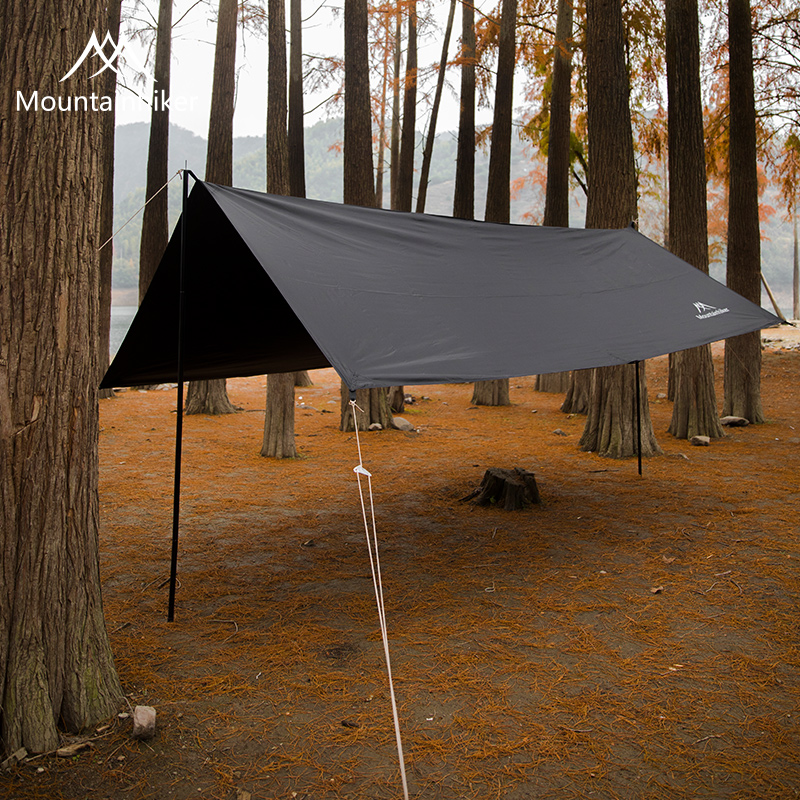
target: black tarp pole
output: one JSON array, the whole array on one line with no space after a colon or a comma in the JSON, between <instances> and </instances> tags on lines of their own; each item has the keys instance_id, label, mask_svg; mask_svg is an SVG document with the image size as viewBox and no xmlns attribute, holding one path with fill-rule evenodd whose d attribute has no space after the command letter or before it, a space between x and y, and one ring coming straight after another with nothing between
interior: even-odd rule
<instances>
[{"instance_id":1,"label":"black tarp pole","mask_svg":"<svg viewBox=\"0 0 800 800\"><path fill-rule=\"evenodd\" d=\"M175 599L177 576L177 566L179 530L182 446L184 391L183 341L184 337L184 280L187 222L188 177L191 173L185 167L183 173L179 268L177 365L177 402L176 421L172 535L171 567L169 585L168 622L174 622Z\"/></svg>"},{"instance_id":2,"label":"black tarp pole","mask_svg":"<svg viewBox=\"0 0 800 800\"><path fill-rule=\"evenodd\" d=\"M638 471L640 477L642 474L642 451L641 428L641 403L640 380L640 362L638 359L635 363L636 397L636 417L637 439Z\"/></svg>"}]
</instances>

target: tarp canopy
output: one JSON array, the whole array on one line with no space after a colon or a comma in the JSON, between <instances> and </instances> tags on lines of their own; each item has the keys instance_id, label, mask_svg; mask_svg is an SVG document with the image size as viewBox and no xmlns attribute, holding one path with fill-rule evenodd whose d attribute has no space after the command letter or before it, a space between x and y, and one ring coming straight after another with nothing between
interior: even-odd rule
<instances>
[{"instance_id":1,"label":"tarp canopy","mask_svg":"<svg viewBox=\"0 0 800 800\"><path fill-rule=\"evenodd\" d=\"M506 225L365 208L266 194L197 182L140 308L102 383L103 387L143 385L177 380L179 267L182 226L186 224L184 282L184 377L188 380L254 375L333 366L350 389L380 386L473 381L628 363L779 324L780 320L677 257L633 229L602 230Z\"/></svg>"}]
</instances>

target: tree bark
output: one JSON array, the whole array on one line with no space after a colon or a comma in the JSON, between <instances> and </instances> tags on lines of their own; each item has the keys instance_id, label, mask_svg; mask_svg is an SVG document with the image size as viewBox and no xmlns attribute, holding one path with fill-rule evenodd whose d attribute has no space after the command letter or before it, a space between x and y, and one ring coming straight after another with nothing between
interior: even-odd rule
<instances>
[{"instance_id":1,"label":"tree bark","mask_svg":"<svg viewBox=\"0 0 800 800\"><path fill-rule=\"evenodd\" d=\"M517 0L503 0L500 27L495 97L488 178L485 218L488 222L510 223L510 172L513 96L513 77L516 53L515 43ZM475 383L471 402L476 405L510 405L508 378L491 381L480 381Z\"/></svg>"},{"instance_id":2,"label":"tree bark","mask_svg":"<svg viewBox=\"0 0 800 800\"><path fill-rule=\"evenodd\" d=\"M141 303L167 245L168 239L168 193L164 187L168 178L169 108L160 103L152 105L145 196L150 202L145 206L142 221L139 268L139 299ZM171 35L172 19L172 0L160 0L155 54L154 77L159 93L163 90L168 98L170 91Z\"/></svg>"},{"instance_id":3,"label":"tree bark","mask_svg":"<svg viewBox=\"0 0 800 800\"><path fill-rule=\"evenodd\" d=\"M571 372L561 372L537 375L535 383L535 391L550 393L565 393L569 390L570 384Z\"/></svg>"},{"instance_id":4,"label":"tree bark","mask_svg":"<svg viewBox=\"0 0 800 800\"><path fill-rule=\"evenodd\" d=\"M586 426L579 443L582 450L614 458L626 458L637 454L638 444L637 430L635 369L629 365L623 365L592 370L591 402ZM642 456L648 456L661 452L653 431L647 402L645 372L643 367L640 371L641 423Z\"/></svg>"},{"instance_id":5,"label":"tree bark","mask_svg":"<svg viewBox=\"0 0 800 800\"><path fill-rule=\"evenodd\" d=\"M589 186L586 221L586 228L623 228L636 218L636 194L633 147L629 101L629 80L625 58L625 37L622 19L621 0L588 0L586 30L587 101L589 150ZM595 451L600 455L619 458L633 455L637 448L632 406L635 402L635 369L633 365L595 369L592 377L586 426L579 445L585 450ZM642 454L649 455L659 451L652 429L647 401L645 372L642 368L640 383L642 403Z\"/></svg>"},{"instance_id":6,"label":"tree bark","mask_svg":"<svg viewBox=\"0 0 800 800\"><path fill-rule=\"evenodd\" d=\"M760 306L760 227L759 223L756 133L752 44L752 25L749 0L728 0L729 39L729 87L730 109L729 162L729 202L727 244L727 286ZM754 423L764 422L760 391L761 355L760 330L726 340L724 364L724 395L723 414L743 417Z\"/></svg>"},{"instance_id":7,"label":"tree bark","mask_svg":"<svg viewBox=\"0 0 800 800\"><path fill-rule=\"evenodd\" d=\"M0 319L0 585L0 749L41 752L53 749L59 742L58 726L75 733L115 713L122 696L104 623L98 560L98 375L101 122L99 113L5 113L0 131L0 157L6 169L0 187ZM0 75L0 108L13 109L17 90L27 87L51 96L100 94L104 82L88 78L93 72L87 63L62 85L58 79L85 48L93 20L103 19L104 5L98 0L6 0L0 7Z\"/></svg>"},{"instance_id":8,"label":"tree bark","mask_svg":"<svg viewBox=\"0 0 800 800\"><path fill-rule=\"evenodd\" d=\"M575 370L571 372L565 398L560 409L563 413L571 413L588 414L592 381L592 369L583 369L581 370Z\"/></svg>"},{"instance_id":9,"label":"tree bark","mask_svg":"<svg viewBox=\"0 0 800 800\"><path fill-rule=\"evenodd\" d=\"M391 129L390 148L390 207L396 210L400 149L400 132L401 128L400 95L402 52L402 3L397 0L395 14L394 61Z\"/></svg>"},{"instance_id":10,"label":"tree bark","mask_svg":"<svg viewBox=\"0 0 800 800\"><path fill-rule=\"evenodd\" d=\"M572 0L558 0L554 49L553 72L549 119L546 192L543 225L548 226L569 227L569 185L570 163L572 44L573 12ZM560 393L569 391L571 372L560 372L536 376L535 391Z\"/></svg>"},{"instance_id":11,"label":"tree bark","mask_svg":"<svg viewBox=\"0 0 800 800\"><path fill-rule=\"evenodd\" d=\"M207 181L226 186L232 185L232 171L233 123L235 92L235 72L238 0L220 0L219 5L208 139L205 177ZM234 413L238 409L230 402L227 392L225 379L193 381L188 384L185 411L187 415L199 414L214 415Z\"/></svg>"},{"instance_id":12,"label":"tree bark","mask_svg":"<svg viewBox=\"0 0 800 800\"><path fill-rule=\"evenodd\" d=\"M115 110L102 113L101 151L102 155L102 199L100 223L100 244L102 248L99 261L100 278L99 335L98 345L99 349L99 380L105 374L110 362L110 331L112 298L113 244L110 240L113 234L114 198ZM107 6L107 29L116 43L119 38L121 11L121 0L111 0ZM117 72L108 68L104 76L103 95L115 98L116 92ZM104 399L114 397L113 389L102 389L98 395Z\"/></svg>"},{"instance_id":13,"label":"tree bark","mask_svg":"<svg viewBox=\"0 0 800 800\"><path fill-rule=\"evenodd\" d=\"M443 40L442 50L437 79L437 83L431 113L428 132L423 152L423 156L417 196L416 213L423 213L425 208L428 182L437 126L438 115L444 83L449 45L454 19L457 0L451 0L450 10Z\"/></svg>"},{"instance_id":14,"label":"tree bark","mask_svg":"<svg viewBox=\"0 0 800 800\"><path fill-rule=\"evenodd\" d=\"M460 105L455 182L453 217L474 220L475 126L475 91L476 87L475 70L475 56L476 48L474 22L474 5L466 1L462 5L462 35Z\"/></svg>"},{"instance_id":15,"label":"tree bark","mask_svg":"<svg viewBox=\"0 0 800 800\"><path fill-rule=\"evenodd\" d=\"M296 197L306 197L304 153L304 123L302 39L302 0L290 0L290 24L291 30L289 72L288 142L289 193Z\"/></svg>"},{"instance_id":16,"label":"tree bark","mask_svg":"<svg viewBox=\"0 0 800 800\"><path fill-rule=\"evenodd\" d=\"M293 458L297 456L294 432L294 422L295 412L294 389L295 372L272 374L267 376L267 392L266 399L267 409L262 446L260 455L265 457L284 458Z\"/></svg>"},{"instance_id":17,"label":"tree bark","mask_svg":"<svg viewBox=\"0 0 800 800\"><path fill-rule=\"evenodd\" d=\"M284 196L290 192L287 120L287 78L285 0L269 0L268 11L268 50L269 54L268 75L267 138L267 192ZM265 424L261 452L262 456L279 458L296 457L294 423L294 389L296 372L267 375Z\"/></svg>"},{"instance_id":18,"label":"tree bark","mask_svg":"<svg viewBox=\"0 0 800 800\"><path fill-rule=\"evenodd\" d=\"M669 186L668 242L671 252L708 274L706 170L700 80L699 18L697 0L666 0L666 52L668 87L668 140ZM675 354L670 363L670 387L673 393L673 411L669 432L677 438L690 439L697 434L719 439L723 434L717 413L713 365L710 346L706 345Z\"/></svg>"},{"instance_id":19,"label":"tree bark","mask_svg":"<svg viewBox=\"0 0 800 800\"><path fill-rule=\"evenodd\" d=\"M345 36L344 42L345 74L344 163L344 200L346 204L374 207L376 202L373 177L371 114L369 86L369 68L367 34L368 27L367 0L345 0L344 18ZM388 406L386 389L370 389L357 391L357 403L367 413L359 418L359 429L368 429L369 425L376 422L383 427L390 427L392 418ZM342 381L341 388L341 413L340 426L342 430L353 430L349 402L349 391Z\"/></svg>"},{"instance_id":20,"label":"tree bark","mask_svg":"<svg viewBox=\"0 0 800 800\"><path fill-rule=\"evenodd\" d=\"M295 372L295 381L294 383L295 387L308 387L314 385L310 375L307 370Z\"/></svg>"},{"instance_id":21,"label":"tree bark","mask_svg":"<svg viewBox=\"0 0 800 800\"><path fill-rule=\"evenodd\" d=\"M403 112L395 209L410 212L412 208L414 161L416 142L416 106L417 84L417 21L416 0L409 0L408 9L408 44L403 99Z\"/></svg>"}]
</instances>

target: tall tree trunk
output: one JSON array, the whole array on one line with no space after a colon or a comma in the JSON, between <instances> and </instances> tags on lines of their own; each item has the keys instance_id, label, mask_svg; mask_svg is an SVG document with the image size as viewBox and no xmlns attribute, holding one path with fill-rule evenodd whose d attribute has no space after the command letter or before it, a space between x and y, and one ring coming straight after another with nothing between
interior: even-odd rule
<instances>
[{"instance_id":1,"label":"tall tree trunk","mask_svg":"<svg viewBox=\"0 0 800 800\"><path fill-rule=\"evenodd\" d=\"M707 274L708 268L706 173L700 79L699 21L697 0L666 0L666 50L668 89L668 122L669 206L667 241L672 252ZM710 346L706 345L674 354L672 361L673 411L669 432L677 438L691 438L697 434L719 439L723 434L717 413L713 365Z\"/></svg>"},{"instance_id":2,"label":"tall tree trunk","mask_svg":"<svg viewBox=\"0 0 800 800\"><path fill-rule=\"evenodd\" d=\"M513 101L513 77L516 53L515 39L516 27L517 0L503 0L500 26L496 83L486 203L485 220L489 222L510 223L510 168ZM475 382L471 403L478 405L510 405L508 379Z\"/></svg>"},{"instance_id":3,"label":"tall tree trunk","mask_svg":"<svg viewBox=\"0 0 800 800\"><path fill-rule=\"evenodd\" d=\"M729 155L729 202L727 244L727 286L759 306L761 297L760 274L760 228L759 224L756 131L752 45L752 24L749 0L728 0L729 37L729 80L730 116ZM723 414L744 417L752 423L764 422L761 400L761 352L760 331L756 331L725 340Z\"/></svg>"},{"instance_id":4,"label":"tall tree trunk","mask_svg":"<svg viewBox=\"0 0 800 800\"><path fill-rule=\"evenodd\" d=\"M586 222L586 228L624 228L636 217L636 200L634 162L629 101L629 81L625 58L625 38L622 19L621 0L588 0L586 30L587 101L589 148L589 187ZM638 448L632 409L636 394L634 365L624 365L593 370L587 421L580 443L582 449L617 458L634 455ZM640 384L642 402L641 427L642 455L650 455L659 450L652 428L647 400L645 372L642 368Z\"/></svg>"},{"instance_id":5,"label":"tall tree trunk","mask_svg":"<svg viewBox=\"0 0 800 800\"><path fill-rule=\"evenodd\" d=\"M800 319L800 251L798 235L798 225L797 204L795 200L792 211L793 227L793 319L796 320Z\"/></svg>"},{"instance_id":6,"label":"tall tree trunk","mask_svg":"<svg viewBox=\"0 0 800 800\"><path fill-rule=\"evenodd\" d=\"M304 127L302 33L302 0L290 0L290 26L291 30L289 72L288 140L289 193L296 197L306 197L304 151Z\"/></svg>"},{"instance_id":7,"label":"tall tree trunk","mask_svg":"<svg viewBox=\"0 0 800 800\"><path fill-rule=\"evenodd\" d=\"M572 46L573 11L572 0L558 0L549 121L547 175L543 225L548 226L569 227L569 185L570 159ZM559 372L536 376L535 391L559 393L568 391L570 384L570 372Z\"/></svg>"},{"instance_id":8,"label":"tall tree trunk","mask_svg":"<svg viewBox=\"0 0 800 800\"><path fill-rule=\"evenodd\" d=\"M100 379L105 373L110 363L110 333L112 294L113 244L110 240L113 234L114 198L115 110L103 112L101 125L102 181L102 197L100 229L101 247L99 265L99 285L100 295L99 318L99 373ZM107 29L116 43L119 38L121 11L121 0L112 0L107 5ZM116 94L117 74L115 70L108 69L104 76L103 95L113 98ZM99 394L100 398L109 398L114 396L113 389L102 389Z\"/></svg>"},{"instance_id":9,"label":"tall tree trunk","mask_svg":"<svg viewBox=\"0 0 800 800\"><path fill-rule=\"evenodd\" d=\"M205 177L207 181L226 186L232 185L232 160L237 22L238 0L220 0L219 5L208 139ZM225 378L210 380L192 381L188 384L185 413L215 415L233 413L237 410L228 397Z\"/></svg>"},{"instance_id":10,"label":"tall tree trunk","mask_svg":"<svg viewBox=\"0 0 800 800\"><path fill-rule=\"evenodd\" d=\"M167 245L168 239L168 193L164 187L168 178L169 108L158 102L152 106L149 141L145 198L151 201L144 208L142 223L139 266L139 302L143 299ZM160 0L155 54L154 77L159 94L163 91L168 98L170 92L171 31L172 23L172 0Z\"/></svg>"},{"instance_id":11,"label":"tall tree trunk","mask_svg":"<svg viewBox=\"0 0 800 800\"><path fill-rule=\"evenodd\" d=\"M410 212L412 208L414 161L416 142L416 106L417 84L417 21L416 0L409 0L408 9L408 42L403 99L403 112L395 209Z\"/></svg>"},{"instance_id":12,"label":"tall tree trunk","mask_svg":"<svg viewBox=\"0 0 800 800\"><path fill-rule=\"evenodd\" d=\"M371 116L369 85L368 32L367 0L345 0L344 19L345 94L343 199L346 204L375 207L375 198L373 175ZM370 424L377 423L385 428L391 426L392 420L385 389L369 389L356 392L356 402L366 413L359 416L359 430L367 430ZM342 381L341 388L342 410L340 424L341 430L353 430L352 418L349 404L349 391Z\"/></svg>"},{"instance_id":13,"label":"tall tree trunk","mask_svg":"<svg viewBox=\"0 0 800 800\"><path fill-rule=\"evenodd\" d=\"M474 5L465 1L462 6L461 79L459 120L453 213L454 217L464 219L474 219L475 126L475 91L476 87L475 60L476 49L474 19Z\"/></svg>"},{"instance_id":14,"label":"tall tree trunk","mask_svg":"<svg viewBox=\"0 0 800 800\"><path fill-rule=\"evenodd\" d=\"M290 0L290 37L288 115L288 154L289 194L296 197L306 197L304 135L303 71L302 30L302 0ZM306 370L296 373L294 386L301 387L314 385Z\"/></svg>"},{"instance_id":15,"label":"tall tree trunk","mask_svg":"<svg viewBox=\"0 0 800 800\"><path fill-rule=\"evenodd\" d=\"M290 191L287 121L287 78L285 0L268 0L268 60L267 137L267 192L284 196ZM261 452L262 456L279 458L296 457L294 426L294 389L296 372L267 375L267 380L265 424Z\"/></svg>"},{"instance_id":16,"label":"tall tree trunk","mask_svg":"<svg viewBox=\"0 0 800 800\"><path fill-rule=\"evenodd\" d=\"M387 12L385 34L383 44L381 91L378 138L378 158L376 172L376 207L383 208L386 141L386 127L387 105L390 72L389 67L392 40L390 24L390 20Z\"/></svg>"},{"instance_id":17,"label":"tall tree trunk","mask_svg":"<svg viewBox=\"0 0 800 800\"><path fill-rule=\"evenodd\" d=\"M416 208L416 213L424 213L429 175L436 132L438 115L444 83L449 45L454 19L457 0L451 0L450 9L442 46L442 51L437 79L437 84L430 118L428 134L425 143L418 189L418 194Z\"/></svg>"},{"instance_id":18,"label":"tall tree trunk","mask_svg":"<svg viewBox=\"0 0 800 800\"><path fill-rule=\"evenodd\" d=\"M0 134L0 154L5 170L0 186L0 315L0 591L0 750L40 752L54 749L59 743L58 726L74 734L114 714L122 697L104 622L98 559L98 361L101 114L93 113L4 113ZM93 71L86 63L66 83L58 84L67 64L82 53L95 21L103 18L104 4L96 0L8 0L0 5L0 108L12 109L16 90L27 87L51 96L98 94L103 84L88 79Z\"/></svg>"},{"instance_id":19,"label":"tall tree trunk","mask_svg":"<svg viewBox=\"0 0 800 800\"><path fill-rule=\"evenodd\" d=\"M400 0L396 0L395 17L394 58L392 108L390 152L390 207L396 210L400 151L400 133L401 129L400 96L402 56L402 11L403 5Z\"/></svg>"}]
</instances>

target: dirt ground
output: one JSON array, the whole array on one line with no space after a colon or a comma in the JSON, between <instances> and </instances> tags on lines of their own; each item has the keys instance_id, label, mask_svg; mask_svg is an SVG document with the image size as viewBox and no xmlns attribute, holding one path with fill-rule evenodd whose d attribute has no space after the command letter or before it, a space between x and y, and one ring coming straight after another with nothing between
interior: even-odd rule
<instances>
[{"instance_id":1,"label":"dirt ground","mask_svg":"<svg viewBox=\"0 0 800 800\"><path fill-rule=\"evenodd\" d=\"M560 396L533 392L533 379L513 379L511 407L471 407L469 385L407 387L416 400L403 414L418 432L382 431L362 435L364 466L373 473L388 631L411 798L783 798L800 796L800 600L798 593L800 494L800 353L797 331L764 331L763 395L767 424L731 429L706 449L670 438L665 357L648 363L650 410L664 454L647 460L640 479L633 460L613 461L577 450L584 419L559 412ZM156 707L159 730L149 743L130 739L130 719L114 719L89 750L69 760L44 755L0 776L0 798L239 800L402 797L382 645L353 467L358 463L355 438L338 431L338 378L329 370L313 372L314 386L297 390L298 460L278 461L260 458L265 378L229 380L229 395L244 410L233 416L186 418L177 620L166 623L170 542L175 392L131 390L101 404L101 559L107 621L127 701ZM515 513L459 502L493 465L534 470L544 503ZM715 346L721 399L721 347Z\"/></svg>"}]
</instances>

